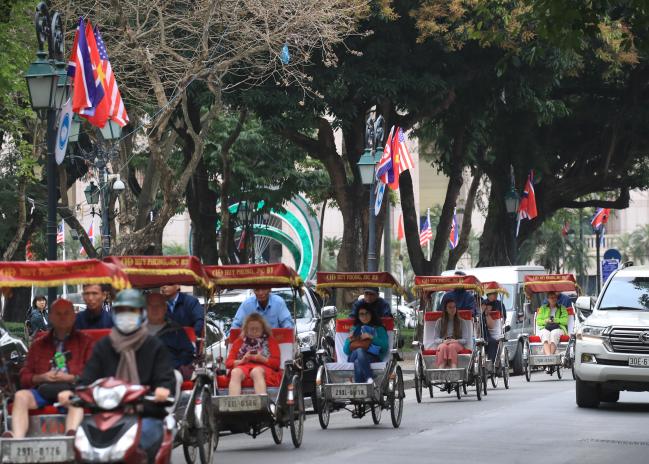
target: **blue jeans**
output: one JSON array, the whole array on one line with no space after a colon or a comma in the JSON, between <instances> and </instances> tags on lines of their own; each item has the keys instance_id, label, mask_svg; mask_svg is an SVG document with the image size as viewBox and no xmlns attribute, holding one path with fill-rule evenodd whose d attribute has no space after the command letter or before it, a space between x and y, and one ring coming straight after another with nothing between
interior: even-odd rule
<instances>
[{"instance_id":1,"label":"blue jeans","mask_svg":"<svg viewBox=\"0 0 649 464\"><path fill-rule=\"evenodd\" d=\"M368 379L372 377L372 372L370 364L374 362L378 362L378 357L361 348L357 348L349 355L348 361L354 363L354 383L365 383Z\"/></svg>"},{"instance_id":2,"label":"blue jeans","mask_svg":"<svg viewBox=\"0 0 649 464\"><path fill-rule=\"evenodd\" d=\"M146 417L142 419L142 427L139 447L146 452L148 459L150 463L154 462L156 454L162 443L163 435L163 425L161 419Z\"/></svg>"},{"instance_id":3,"label":"blue jeans","mask_svg":"<svg viewBox=\"0 0 649 464\"><path fill-rule=\"evenodd\" d=\"M497 340L489 335L487 336L487 340L486 353L489 360L495 361L496 355L497 357L498 345L498 340Z\"/></svg>"}]
</instances>

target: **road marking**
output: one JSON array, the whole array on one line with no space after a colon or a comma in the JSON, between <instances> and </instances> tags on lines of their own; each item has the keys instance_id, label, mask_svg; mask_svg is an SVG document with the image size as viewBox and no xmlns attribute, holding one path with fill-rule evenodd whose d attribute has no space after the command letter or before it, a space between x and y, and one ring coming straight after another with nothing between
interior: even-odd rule
<instances>
[{"instance_id":1,"label":"road marking","mask_svg":"<svg viewBox=\"0 0 649 464\"><path fill-rule=\"evenodd\" d=\"M614 444L630 446L644 446L649 447L649 442L645 441L632 441L620 440L602 439L586 438L579 441L586 442L595 443Z\"/></svg>"}]
</instances>

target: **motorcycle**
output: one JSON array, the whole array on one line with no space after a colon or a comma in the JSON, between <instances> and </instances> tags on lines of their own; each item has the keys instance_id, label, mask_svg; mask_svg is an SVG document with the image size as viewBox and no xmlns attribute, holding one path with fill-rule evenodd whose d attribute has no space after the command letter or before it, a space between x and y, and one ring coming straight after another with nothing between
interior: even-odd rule
<instances>
[{"instance_id":1,"label":"motorcycle","mask_svg":"<svg viewBox=\"0 0 649 464\"><path fill-rule=\"evenodd\" d=\"M86 416L76 433L74 445L77 462L100 462L104 463L117 462L131 464L147 463L147 455L139 446L142 423L141 419L144 403L153 402L153 397L148 395L150 388L139 385L133 385L111 377L97 380L91 385L77 389L71 403L76 406L90 409L91 414ZM172 409L175 403L171 397L163 406L168 406L168 414L163 420L163 436L162 443L155 456L155 464L166 464L171 462L171 455L176 427Z\"/></svg>"}]
</instances>

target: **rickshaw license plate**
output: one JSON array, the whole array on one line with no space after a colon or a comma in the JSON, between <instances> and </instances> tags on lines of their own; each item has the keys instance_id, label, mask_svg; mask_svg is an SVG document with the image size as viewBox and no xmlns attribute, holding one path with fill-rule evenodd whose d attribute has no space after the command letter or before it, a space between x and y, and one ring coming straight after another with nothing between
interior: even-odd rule
<instances>
[{"instance_id":1,"label":"rickshaw license plate","mask_svg":"<svg viewBox=\"0 0 649 464\"><path fill-rule=\"evenodd\" d=\"M628 364L629 366L634 367L640 367L649 368L649 356L632 356L634 357L629 357Z\"/></svg>"},{"instance_id":2,"label":"rickshaw license plate","mask_svg":"<svg viewBox=\"0 0 649 464\"><path fill-rule=\"evenodd\" d=\"M262 405L262 398L259 396L252 396L230 397L219 399L219 409L225 412L229 412L252 411L261 409Z\"/></svg>"},{"instance_id":3,"label":"rickshaw license plate","mask_svg":"<svg viewBox=\"0 0 649 464\"><path fill-rule=\"evenodd\" d=\"M2 463L33 463L35 462L44 463L66 462L71 457L67 455L68 445L65 440L52 440L42 441L33 440L2 440Z\"/></svg>"},{"instance_id":4,"label":"rickshaw license plate","mask_svg":"<svg viewBox=\"0 0 649 464\"><path fill-rule=\"evenodd\" d=\"M534 363L538 365L555 364L557 363L557 357L555 356L536 356L532 359L534 359Z\"/></svg>"},{"instance_id":5,"label":"rickshaw license plate","mask_svg":"<svg viewBox=\"0 0 649 464\"><path fill-rule=\"evenodd\" d=\"M367 385L343 385L339 386L333 386L331 390L331 396L334 398L362 398L367 396Z\"/></svg>"}]
</instances>

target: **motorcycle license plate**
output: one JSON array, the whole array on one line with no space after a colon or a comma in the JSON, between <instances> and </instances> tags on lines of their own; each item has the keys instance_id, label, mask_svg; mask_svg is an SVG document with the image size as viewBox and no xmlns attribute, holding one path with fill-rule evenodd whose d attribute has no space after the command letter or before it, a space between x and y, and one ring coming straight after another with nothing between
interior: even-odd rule
<instances>
[{"instance_id":1,"label":"motorcycle license plate","mask_svg":"<svg viewBox=\"0 0 649 464\"><path fill-rule=\"evenodd\" d=\"M41 439L8 439L2 440L2 463L51 463L64 462L72 460L73 456L68 455L69 450L68 443L63 439L59 440L55 439L42 440ZM72 440L69 443L71 446Z\"/></svg>"},{"instance_id":2,"label":"motorcycle license plate","mask_svg":"<svg viewBox=\"0 0 649 464\"><path fill-rule=\"evenodd\" d=\"M634 367L640 367L649 368L649 356L631 356L633 357L629 357L628 364L629 366Z\"/></svg>"},{"instance_id":3,"label":"motorcycle license plate","mask_svg":"<svg viewBox=\"0 0 649 464\"><path fill-rule=\"evenodd\" d=\"M219 398L219 410L226 412L233 412L254 411L262 408L262 400L261 396L253 395L248 396L244 395L243 396L233 397L227 397Z\"/></svg>"},{"instance_id":4,"label":"motorcycle license plate","mask_svg":"<svg viewBox=\"0 0 649 464\"><path fill-rule=\"evenodd\" d=\"M367 385L342 385L338 386L332 386L331 390L331 394L333 398L363 398L367 396Z\"/></svg>"}]
</instances>

